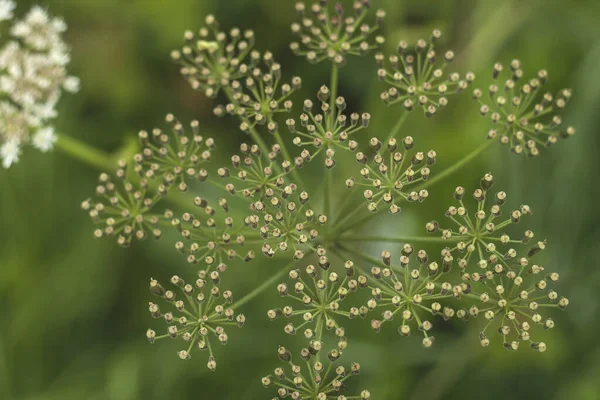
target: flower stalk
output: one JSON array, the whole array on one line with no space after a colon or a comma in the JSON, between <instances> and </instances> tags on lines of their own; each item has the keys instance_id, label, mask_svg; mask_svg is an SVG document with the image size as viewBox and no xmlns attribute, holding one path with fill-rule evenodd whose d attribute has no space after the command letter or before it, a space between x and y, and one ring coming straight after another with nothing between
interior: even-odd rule
<instances>
[{"instance_id":1,"label":"flower stalk","mask_svg":"<svg viewBox=\"0 0 600 400\"><path fill-rule=\"evenodd\" d=\"M106 153L102 151L90 146L79 140L70 136L64 135L58 135L58 139L55 144L57 149L77 160L96 169L105 170L114 170L117 161Z\"/></svg>"}]
</instances>

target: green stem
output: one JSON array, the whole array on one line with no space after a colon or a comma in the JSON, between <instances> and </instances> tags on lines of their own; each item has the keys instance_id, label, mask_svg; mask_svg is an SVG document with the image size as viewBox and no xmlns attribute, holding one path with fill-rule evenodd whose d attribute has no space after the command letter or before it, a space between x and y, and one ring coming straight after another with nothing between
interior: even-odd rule
<instances>
[{"instance_id":1,"label":"green stem","mask_svg":"<svg viewBox=\"0 0 600 400\"><path fill-rule=\"evenodd\" d=\"M249 293L236 302L234 302L233 307L239 307L249 302L284 276L289 272L289 268L294 265L297 261L292 261L284 267L275 273L268 279ZM313 251L306 251L305 257L310 255Z\"/></svg>"},{"instance_id":2,"label":"green stem","mask_svg":"<svg viewBox=\"0 0 600 400\"><path fill-rule=\"evenodd\" d=\"M250 135L255 143L261 150L265 154L269 154L270 150L255 127L250 127ZM234 103L232 90L229 88L224 88L224 92L230 102Z\"/></svg>"},{"instance_id":3,"label":"green stem","mask_svg":"<svg viewBox=\"0 0 600 400\"><path fill-rule=\"evenodd\" d=\"M62 151L72 157L88 165L98 169L111 171L116 169L116 164L110 155L100 150L94 148L72 137L63 135L59 135L56 144L56 148Z\"/></svg>"},{"instance_id":4,"label":"green stem","mask_svg":"<svg viewBox=\"0 0 600 400\"><path fill-rule=\"evenodd\" d=\"M365 237L355 236L349 235L351 236L344 236L340 237L340 241L357 242L381 242L400 243L423 242L445 243L453 240L458 241L458 239L451 238L449 239L444 239L440 237L414 236L397 237L375 236Z\"/></svg>"},{"instance_id":5,"label":"green stem","mask_svg":"<svg viewBox=\"0 0 600 400\"><path fill-rule=\"evenodd\" d=\"M324 211L325 215L329 218L331 218L331 199L330 192L331 178L332 170L327 168L324 172L325 177L324 182Z\"/></svg>"},{"instance_id":6,"label":"green stem","mask_svg":"<svg viewBox=\"0 0 600 400\"><path fill-rule=\"evenodd\" d=\"M426 188L453 174L480 154L488 148L495 140L486 140L482 145L477 148L450 167L438 174L436 174L431 178L426 181L415 189L418 191Z\"/></svg>"},{"instance_id":7,"label":"green stem","mask_svg":"<svg viewBox=\"0 0 600 400\"><path fill-rule=\"evenodd\" d=\"M254 127L250 129L250 134L252 138L253 141L258 145L262 152L266 155L270 153L270 149L262 138L259 132Z\"/></svg>"},{"instance_id":8,"label":"green stem","mask_svg":"<svg viewBox=\"0 0 600 400\"><path fill-rule=\"evenodd\" d=\"M94 167L102 171L115 171L117 166L116 158L100 150L94 148L70 136L60 135L56 143L56 148L87 165ZM191 205L190 199L183 194L172 190L165 200L184 209ZM159 183L152 181L150 185L151 190L155 190Z\"/></svg>"},{"instance_id":9,"label":"green stem","mask_svg":"<svg viewBox=\"0 0 600 400\"><path fill-rule=\"evenodd\" d=\"M408 111L404 111L390 132L388 139L395 138L396 136L400 131L406 120L409 113Z\"/></svg>"},{"instance_id":10,"label":"green stem","mask_svg":"<svg viewBox=\"0 0 600 400\"><path fill-rule=\"evenodd\" d=\"M304 183L297 170L294 165L294 160L290 154L280 133L278 129L274 135L277 143L280 147L283 154L285 160L290 162L293 166L291 172L291 174L296 183L301 187L305 187Z\"/></svg>"},{"instance_id":11,"label":"green stem","mask_svg":"<svg viewBox=\"0 0 600 400\"><path fill-rule=\"evenodd\" d=\"M320 314L318 318L319 318L316 325L316 332L317 340L318 342L322 342L323 333L323 329L325 322L325 318L323 314ZM316 362L320 362L321 354L322 351L319 351L316 356ZM315 389L315 393L318 389L318 386L316 384Z\"/></svg>"},{"instance_id":12,"label":"green stem","mask_svg":"<svg viewBox=\"0 0 600 400\"><path fill-rule=\"evenodd\" d=\"M330 90L330 122L329 126L332 127L335 121L335 116L337 92L338 88L339 74L339 70L338 66L334 63L332 63Z\"/></svg>"}]
</instances>

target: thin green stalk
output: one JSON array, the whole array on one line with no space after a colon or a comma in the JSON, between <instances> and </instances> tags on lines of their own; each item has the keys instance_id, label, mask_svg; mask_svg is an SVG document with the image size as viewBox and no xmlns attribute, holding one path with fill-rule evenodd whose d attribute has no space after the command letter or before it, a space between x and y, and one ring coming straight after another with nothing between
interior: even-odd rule
<instances>
[{"instance_id":1,"label":"thin green stalk","mask_svg":"<svg viewBox=\"0 0 600 400\"><path fill-rule=\"evenodd\" d=\"M100 150L94 148L70 136L60 135L56 143L56 148L87 165L98 169L101 171L106 171L110 172L117 169L116 158ZM191 200L183 194L172 190L170 194L165 199L172 204L183 208L191 206ZM150 184L150 189L155 190L159 183L153 181Z\"/></svg>"},{"instance_id":2,"label":"thin green stalk","mask_svg":"<svg viewBox=\"0 0 600 400\"><path fill-rule=\"evenodd\" d=\"M406 111L403 111L402 115L398 120L390 132L388 136L388 140L392 138L395 138L396 136L400 131L406 120L409 113L409 111L404 110Z\"/></svg>"},{"instance_id":3,"label":"thin green stalk","mask_svg":"<svg viewBox=\"0 0 600 400\"><path fill-rule=\"evenodd\" d=\"M63 135L59 135L56 144L56 148L68 155L90 166L103 170L111 171L116 168L116 164L110 155L100 150L94 148L72 137Z\"/></svg>"},{"instance_id":4,"label":"thin green stalk","mask_svg":"<svg viewBox=\"0 0 600 400\"><path fill-rule=\"evenodd\" d=\"M265 290L270 287L277 281L282 278L285 274L289 272L289 268L294 265L297 261L292 261L284 267L275 273L268 279L249 293L233 304L234 307L239 307L247 303L256 297L260 294ZM313 251L306 251L305 257L310 255Z\"/></svg>"},{"instance_id":5,"label":"thin green stalk","mask_svg":"<svg viewBox=\"0 0 600 400\"><path fill-rule=\"evenodd\" d=\"M451 166L440 173L435 175L416 188L417 191L424 189L455 173L462 167L468 163L488 148L495 140L486 140L484 143L467 155Z\"/></svg>"},{"instance_id":6,"label":"thin green stalk","mask_svg":"<svg viewBox=\"0 0 600 400\"><path fill-rule=\"evenodd\" d=\"M334 63L332 63L330 91L330 122L329 126L333 126L335 115L336 106L335 103L337 96L338 85L339 77L339 70L338 66Z\"/></svg>"},{"instance_id":7,"label":"thin green stalk","mask_svg":"<svg viewBox=\"0 0 600 400\"><path fill-rule=\"evenodd\" d=\"M323 332L323 328L325 324L324 318L323 314L320 314L318 318L319 318L316 325L316 331L317 341L320 342L322 341ZM316 363L320 362L320 357L322 352L318 352L316 356ZM315 393L318 389L318 386L315 386Z\"/></svg>"},{"instance_id":8,"label":"thin green stalk","mask_svg":"<svg viewBox=\"0 0 600 400\"><path fill-rule=\"evenodd\" d=\"M262 138L259 132L253 127L250 130L250 135L252 139L259 147L264 154L269 154L270 150L263 139Z\"/></svg>"},{"instance_id":9,"label":"thin green stalk","mask_svg":"<svg viewBox=\"0 0 600 400\"><path fill-rule=\"evenodd\" d=\"M364 212L365 208L363 204L363 206L356 207L353 211L345 215L345 216L340 222L336 221L336 224L334 226L334 234L340 231L345 230L350 230L344 224L348 221L352 220L356 214L362 211ZM376 211L375 213L370 213L362 218L361 217L360 221L369 220L377 216L382 215ZM403 197L400 201L404 201ZM351 226L355 226L354 222Z\"/></svg>"},{"instance_id":10,"label":"thin green stalk","mask_svg":"<svg viewBox=\"0 0 600 400\"><path fill-rule=\"evenodd\" d=\"M327 217L330 218L331 214L331 199L330 192L331 178L332 170L330 169L326 169L324 175L325 176L324 183L324 212Z\"/></svg>"},{"instance_id":11,"label":"thin green stalk","mask_svg":"<svg viewBox=\"0 0 600 400\"><path fill-rule=\"evenodd\" d=\"M276 131L274 135L277 143L280 147L282 152L285 159L293 164L294 164L294 160L290 154L281 135L279 131ZM301 187L305 187L304 183L298 172L296 168L292 168L291 174L295 182ZM270 122L272 122L272 118L271 120Z\"/></svg>"},{"instance_id":12,"label":"thin green stalk","mask_svg":"<svg viewBox=\"0 0 600 400\"><path fill-rule=\"evenodd\" d=\"M256 129L255 127L251 127L250 130L250 135L255 143L257 145L258 145L261 150L264 154L268 154L270 152L269 148L266 144L262 138L260 134ZM225 88L224 91L227 97L230 102L235 103L233 100L233 94L231 89L229 88Z\"/></svg>"},{"instance_id":13,"label":"thin green stalk","mask_svg":"<svg viewBox=\"0 0 600 400\"><path fill-rule=\"evenodd\" d=\"M365 237L348 235L340 237L340 241L357 242L378 242L401 243L424 242L445 243L453 241L458 241L459 239L452 238L448 239L444 239L440 237L414 236L403 236L405 237L397 236L392 237L380 236L369 236Z\"/></svg>"}]
</instances>

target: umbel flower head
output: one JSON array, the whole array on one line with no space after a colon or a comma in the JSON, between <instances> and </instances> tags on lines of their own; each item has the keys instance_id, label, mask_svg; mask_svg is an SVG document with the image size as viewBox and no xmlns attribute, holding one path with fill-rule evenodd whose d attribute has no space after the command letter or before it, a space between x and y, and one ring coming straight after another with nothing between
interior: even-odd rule
<instances>
[{"instance_id":1,"label":"umbel flower head","mask_svg":"<svg viewBox=\"0 0 600 400\"><path fill-rule=\"evenodd\" d=\"M453 247L444 249L442 255L443 262L453 262L454 255L461 254L458 264L461 270L464 289L479 297L481 302L480 306L474 305L468 310L459 310L456 316L465 320L482 314L487 322L480 335L480 340L483 347L489 345L488 329L495 323L498 331L503 337L503 345L510 350L517 350L521 341L528 342L532 348L542 352L546 350L546 344L532 340L531 329L537 325L549 330L555 326L553 320L542 316L542 308L547 307L566 308L569 302L547 286L558 281L559 277L558 273L544 273L544 267L532 263L532 258L546 248L546 241L535 241L533 231L527 230L517 238L511 237L506 231L509 226L520 222L523 216L532 214L530 206L522 205L503 218L502 209L506 202L506 192L500 191L492 195L490 191L494 183L492 174L487 174L480 180L480 187L472 193L477 205L477 212L469 211L465 206L463 200L465 192L464 188L458 187L454 194L458 207L452 206L447 210L446 215L458 228L443 229L435 220L427 224L427 231L432 232L442 230L442 237L451 242Z\"/></svg>"},{"instance_id":2,"label":"umbel flower head","mask_svg":"<svg viewBox=\"0 0 600 400\"><path fill-rule=\"evenodd\" d=\"M42 152L51 151L57 138L49 122L58 115L55 108L63 90L74 93L79 90L79 79L68 75L66 68L70 60L69 49L62 39L62 35L66 30L66 24L61 18L50 18L42 7L34 6L22 20L16 20L11 27L9 38L0 45L0 92L2 99L0 103L0 155L4 169L19 161L21 149L25 144L31 144ZM0 4L0 22L13 19L14 1L2 0Z\"/></svg>"},{"instance_id":3,"label":"umbel flower head","mask_svg":"<svg viewBox=\"0 0 600 400\"><path fill-rule=\"evenodd\" d=\"M95 237L100 238L104 236L116 236L118 244L124 247L128 247L134 237L139 240L145 240L150 234L157 239L162 236L162 230L158 227L170 217L169 211L163 216L152 212L155 205L166 194L167 190L164 185L160 185L154 194L150 193L147 180L143 179L137 185L127 181L127 165L124 161L120 161L115 180L105 173L100 174L99 183L96 188L96 200L88 199L82 202L81 208L88 212L93 222L101 226L94 231Z\"/></svg>"},{"instance_id":4,"label":"umbel flower head","mask_svg":"<svg viewBox=\"0 0 600 400\"><path fill-rule=\"evenodd\" d=\"M296 10L299 14L301 21L297 23L293 23L291 27L293 33L298 36L300 42L292 42L290 48L297 55L305 56L310 63L318 63L328 59L338 66L343 66L348 56L353 55L361 56L376 48L384 43L383 35L371 39L374 33L379 30L386 13L382 10L376 11L376 22L373 26L364 22L371 4L369 0L355 1L353 7L353 16L345 10L341 3L336 3L332 12L328 9L328 0L321 0L311 5L309 11L303 2L296 3Z\"/></svg>"},{"instance_id":5,"label":"umbel flower head","mask_svg":"<svg viewBox=\"0 0 600 400\"><path fill-rule=\"evenodd\" d=\"M233 174L228 167L219 168L217 172L219 177L231 181L225 185L225 190L233 195L242 194L245 198L254 197L261 199L264 197L267 189L279 190L285 187L286 183L285 177L294 167L290 161L282 159L281 150L280 145L272 145L272 151L265 155L258 145L240 144L240 155L233 155L231 159L232 165L238 172Z\"/></svg>"},{"instance_id":6,"label":"umbel flower head","mask_svg":"<svg viewBox=\"0 0 600 400\"><path fill-rule=\"evenodd\" d=\"M299 135L294 138L294 144L304 147L311 146L315 148L315 152L311 153L308 149L304 149L301 154L302 161L309 161L323 151L325 155L325 166L332 169L335 165L334 157L336 149L355 151L358 147L358 142L350 138L358 132L368 127L371 117L369 113L353 113L348 117L344 112L347 106L344 98L340 96L335 99L335 106L333 110L329 102L331 94L330 89L324 85L319 89L317 96L320 106L315 113L313 100L306 99L303 104L303 113L300 117L300 124L290 118L285 122L291 134Z\"/></svg>"},{"instance_id":7,"label":"umbel flower head","mask_svg":"<svg viewBox=\"0 0 600 400\"><path fill-rule=\"evenodd\" d=\"M376 212L383 203L389 208L390 213L395 214L402 210L396 203L405 200L411 202L423 202L429 195L428 190L409 191L410 186L428 179L431 173L430 168L436 161L436 152L432 150L426 153L417 152L410 157L408 153L414 146L414 139L409 136L402 139L400 146L395 138L390 138L385 145L376 137L372 137L369 142L371 146L376 152L371 161L363 152L356 153L356 160L362 167L360 171L363 180L358 182L352 177L346 180L346 186L350 189L357 185L365 188L363 193L367 203L367 208L372 212Z\"/></svg>"},{"instance_id":8,"label":"umbel flower head","mask_svg":"<svg viewBox=\"0 0 600 400\"><path fill-rule=\"evenodd\" d=\"M327 216L320 214L316 214L314 210L309 207L309 194L304 191L298 194L296 184L291 184L281 189L267 188L263 199L250 203L251 214L244 219L244 225L260 232L260 236L263 240L262 253L268 257L273 257L277 251L285 252L290 250L295 261L304 258L304 248L313 249L312 244L319 234L318 228L327 223Z\"/></svg>"},{"instance_id":9,"label":"umbel flower head","mask_svg":"<svg viewBox=\"0 0 600 400\"><path fill-rule=\"evenodd\" d=\"M471 306L468 310L460 310L456 312L459 317L466 320L479 315L483 315L485 319L485 325L479 336L480 344L486 348L495 337L502 337L503 345L506 349L514 351L518 349L521 342L525 342L533 349L540 352L546 351L547 347L545 342L537 340L531 330L541 328L545 330L552 329L555 325L554 321L545 313L545 308L557 308L563 311L569 305L569 299L561 296L549 286L559 281L559 274L554 272L547 273L542 266L530 262L532 255L542 247L534 244L527 253L520 255L519 259L502 262L499 257L491 255L484 260L488 266L480 271L464 277L465 281L472 282L472 294L479 296L480 304Z\"/></svg>"},{"instance_id":10,"label":"umbel flower head","mask_svg":"<svg viewBox=\"0 0 600 400\"><path fill-rule=\"evenodd\" d=\"M214 140L210 138L205 139L199 133L199 122L195 120L190 123L193 133L191 138L187 136L183 125L172 114L168 114L165 121L170 124L172 129L172 134L170 135L157 128L150 133L142 130L138 136L143 149L141 153L135 155L136 171L140 176L150 179L160 179L167 189L174 185L181 191L187 191L188 187L186 180L195 179L199 181L205 181L208 176L207 171L198 166L210 160L211 152L215 147Z\"/></svg>"},{"instance_id":11,"label":"umbel flower head","mask_svg":"<svg viewBox=\"0 0 600 400\"><path fill-rule=\"evenodd\" d=\"M340 303L345 300L350 291L357 289L356 281L352 279L354 275L354 265L352 261L345 261L345 276L340 276L335 272L329 270L331 265L324 248L320 247L316 251L319 257L317 266L310 264L303 270L297 269L291 270L289 274L289 283L281 283L276 287L279 294L284 298L293 300L292 303L282 308L270 309L267 314L271 321L281 316L290 321L285 325L284 330L287 334L294 335L298 332L302 332L307 339L314 339L323 328L343 332L343 328L338 323L337 318L341 317L348 318L351 314L340 309Z\"/></svg>"},{"instance_id":12,"label":"umbel flower head","mask_svg":"<svg viewBox=\"0 0 600 400\"><path fill-rule=\"evenodd\" d=\"M300 77L293 77L290 83L281 83L282 74L281 65L274 61L272 52L266 52L262 55L257 51L252 51L250 55L252 67L244 64L240 68L241 77L237 80L233 80L230 85L228 96L230 102L225 105L219 105L213 110L216 116L234 115L241 119L240 130L247 133L259 126L266 126L268 133L275 134L279 128L274 119L277 113L290 112L293 106L290 96L301 88L302 81ZM260 65L261 58L265 67Z\"/></svg>"},{"instance_id":13,"label":"umbel flower head","mask_svg":"<svg viewBox=\"0 0 600 400\"><path fill-rule=\"evenodd\" d=\"M204 92L207 97L212 98L216 97L221 90L231 90L231 82L242 78L249 73L261 57L251 57L246 60L254 45L255 38L253 30L247 30L243 32L237 28L232 28L228 34L220 30L218 22L213 15L208 15L205 20L207 26L200 29L197 35L191 31L186 31L184 35L186 45L180 50L176 50L171 53L172 59L182 64L181 73L188 81L193 89Z\"/></svg>"},{"instance_id":14,"label":"umbel flower head","mask_svg":"<svg viewBox=\"0 0 600 400\"><path fill-rule=\"evenodd\" d=\"M158 335L153 329L148 329L146 336L150 343L163 338L182 339L187 343L186 348L176 352L180 359L184 360L191 359L192 348L207 352L208 356L207 367L214 372L217 365L214 353L215 344L227 345L228 337L224 327L234 325L241 327L245 324L245 315L236 313L231 307L233 300L233 293L229 290L222 291L219 287L220 281L219 271L208 272L201 269L195 282L187 283L175 274L170 281L174 287L174 291L165 289L157 280L150 279L150 290L152 294L160 298L169 311L164 312L159 305L152 302L149 303L149 310L153 318L164 319L166 326L165 333Z\"/></svg>"},{"instance_id":15,"label":"umbel flower head","mask_svg":"<svg viewBox=\"0 0 600 400\"><path fill-rule=\"evenodd\" d=\"M413 327L422 333L423 337L422 342L423 347L428 348L432 346L434 339L430 332L433 326L429 318L433 316L442 316L445 321L455 316L455 311L450 307L441 305L444 299L460 298L463 293L463 286L453 286L447 281L439 282L452 269L452 262L444 262L440 265L435 261L430 260L429 256L425 250L416 251L412 245L404 244L397 266L392 260L392 254L385 249L382 253L382 263L371 268L372 280L363 275L358 277L358 286L371 290L372 298L367 301L366 305L351 310L351 315L359 315L364 318L368 312L381 311L380 317L371 320L371 327L378 333L383 326L397 319L397 329L399 334L404 337L411 335Z\"/></svg>"},{"instance_id":16,"label":"umbel flower head","mask_svg":"<svg viewBox=\"0 0 600 400\"><path fill-rule=\"evenodd\" d=\"M318 340L310 340L308 346L300 351L298 365L294 360L290 351L284 347L280 346L277 352L278 358L284 365L275 369L273 373L262 378L263 387L277 387L277 395L274 399L326 400L331 399L341 400L358 399L366 400L371 398L369 390L364 390L357 396L346 396L346 381L351 377L360 373L361 368L360 364L353 362L349 368L339 364L340 358L347 347L347 342L342 330L337 332L338 336L338 346L329 352L326 359L321 359L324 343Z\"/></svg>"},{"instance_id":17,"label":"umbel flower head","mask_svg":"<svg viewBox=\"0 0 600 400\"><path fill-rule=\"evenodd\" d=\"M448 96L456 94L466 89L475 78L474 73L468 72L463 79L457 72L448 73L446 69L455 57L454 52L449 50L442 54L436 53L435 46L441 37L441 32L436 29L432 34L429 43L424 39L419 39L414 48L410 48L406 41L402 40L398 43L397 54L393 54L388 57L390 68L385 67L385 56L381 53L376 54L376 60L379 68L377 74L380 80L390 85L390 88L381 94L381 98L386 105L394 104L401 102L409 112L417 106L421 107L427 117L436 114L437 110L446 106L448 102Z\"/></svg>"},{"instance_id":18,"label":"umbel flower head","mask_svg":"<svg viewBox=\"0 0 600 400\"><path fill-rule=\"evenodd\" d=\"M555 95L545 90L544 86L549 78L546 70L538 71L537 76L527 81L523 81L523 72L520 61L515 59L510 64L506 81L491 84L485 97L483 90L475 89L472 97L480 103L480 113L484 116L488 116L496 127L488 131L488 139L498 139L500 143L508 145L515 154L525 154L531 156L539 155L539 146L548 147L556 143L560 137L567 138L575 134L575 128L564 125L560 115L565 108L572 95L571 89L562 89ZM503 74L504 68L502 64L496 63L493 70L493 78L498 81L507 75Z\"/></svg>"},{"instance_id":19,"label":"umbel flower head","mask_svg":"<svg viewBox=\"0 0 600 400\"><path fill-rule=\"evenodd\" d=\"M229 214L230 209L226 199L220 198L218 207L212 207L207 200L196 196L194 203L198 210L199 214L195 212L191 213L187 212L183 214L181 218L174 218L170 221L186 241L178 241L174 246L181 252L187 255L187 261L192 264L204 261L206 265L206 271L210 272L214 270L224 272L227 268L227 260L240 259L247 262L253 260L255 256L254 249L243 249L247 242L243 232L244 227L240 224L235 224L233 219Z\"/></svg>"},{"instance_id":20,"label":"umbel flower head","mask_svg":"<svg viewBox=\"0 0 600 400\"><path fill-rule=\"evenodd\" d=\"M482 260L484 252L495 254L504 260L516 258L516 250L509 248L505 251L503 247L516 244L527 244L533 239L534 235L530 230L525 231L521 236L515 239L508 235L506 231L508 226L519 223L524 216L532 215L532 209L527 205L522 205L517 209L511 210L507 216L502 213L508 195L503 191L499 191L494 194L488 191L493 187L495 180L492 174L488 173L480 179L480 187L473 191L472 196L476 203L476 209L465 206L465 198L466 190L460 186L455 189L454 198L457 203L447 209L445 214L451 226L443 226L435 220L426 224L426 230L430 233L441 232L441 237L454 245L443 250L442 256L452 257L452 254L462 256L458 260L459 267L464 270L468 267L472 255L477 254Z\"/></svg>"}]
</instances>

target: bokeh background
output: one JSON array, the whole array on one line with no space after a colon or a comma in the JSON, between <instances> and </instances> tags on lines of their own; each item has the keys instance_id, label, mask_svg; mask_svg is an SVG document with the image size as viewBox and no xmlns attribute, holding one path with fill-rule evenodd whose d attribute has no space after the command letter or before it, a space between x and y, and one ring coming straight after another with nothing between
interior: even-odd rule
<instances>
[{"instance_id":1,"label":"bokeh background","mask_svg":"<svg viewBox=\"0 0 600 400\"><path fill-rule=\"evenodd\" d=\"M598 195L600 100L600 4L595 0L531 0L527 1L449 0L373 0L373 6L387 9L385 28L388 51L402 38L428 37L434 26L444 31L444 43L458 52L457 68L477 72L479 87L488 87L493 62L520 58L527 74L546 67L552 89L572 87L574 95L564 116L579 132L534 160L516 156L497 144L448 180L430 188L431 197L419 207L407 207L396 223L375 222L358 232L422 233L424 222L441 217L456 185L473 186L484 172L494 172L498 187L507 191L513 205L528 203L535 213L527 226L550 243L539 263L562 274L558 291L572 300L568 312L553 315L558 327L542 336L550 348L543 355L524 348L514 354L503 349L497 341L489 349L481 349L476 336L479 322L438 324L434 349L422 350L417 338L401 339L392 329L377 335L365 323L346 325L352 334L348 360L360 361L364 372L351 385L369 389L376 399L600 399L600 343L598 243L600 239ZM260 385L260 377L277 367L276 345L289 343L280 323L268 323L264 311L282 304L273 288L244 306L249 323L240 331L231 331L229 346L218 349L219 371L211 374L205 367L204 354L182 363L175 355L180 346L172 342L149 345L144 336L147 327L156 325L147 311L149 276L167 280L173 273L189 274L193 271L168 240L148 242L121 249L112 240L93 240L93 225L78 204L93 193L98 171L57 151L46 156L28 148L19 164L0 174L0 399L37 400L98 399L122 400L178 398L187 399L269 399L275 394ZM82 78L82 92L62 99L57 130L113 154L123 150L139 130L161 126L166 112L173 112L183 121L200 118L205 134L217 138L220 156L225 160L245 138L234 120L212 117L213 102L192 91L169 59L170 50L180 47L184 30L200 28L207 13L214 13L224 27L255 28L258 50L272 50L283 66L284 76L301 75L304 80L303 94L295 97L296 103L315 94L320 85L329 82L327 65L313 66L289 53L290 24L295 17L292 0L127 0L39 0L52 14L64 16L70 27L66 39L72 46L72 72ZM439 171L485 141L486 120L478 115L478 106L466 94L451 98L450 106L431 120L413 112L402 133L414 136L420 148L435 148L439 156ZM350 110L369 111L375 116L369 134L383 136L398 116L401 108L385 108L377 97L383 88L376 78L373 58L352 59L341 71L340 93L348 98ZM229 284L240 297L283 265L258 259L252 265L229 272ZM334 183L342 187L345 176L356 173L354 164L338 162ZM33 2L18 0L18 15L22 15ZM377 254L382 247L365 244L362 250ZM311 184L318 188L320 176Z\"/></svg>"}]
</instances>

